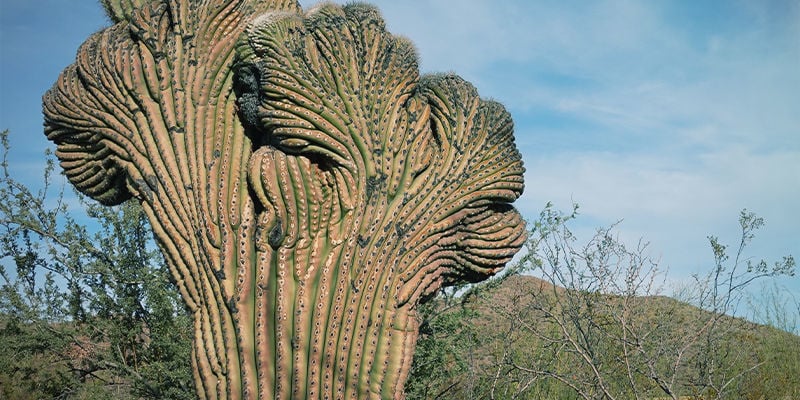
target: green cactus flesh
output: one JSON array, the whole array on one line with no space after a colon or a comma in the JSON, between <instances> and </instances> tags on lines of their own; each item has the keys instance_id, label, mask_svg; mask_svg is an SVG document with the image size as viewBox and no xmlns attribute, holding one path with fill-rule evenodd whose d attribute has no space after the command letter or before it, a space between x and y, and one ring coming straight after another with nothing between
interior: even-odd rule
<instances>
[{"instance_id":1,"label":"green cactus flesh","mask_svg":"<svg viewBox=\"0 0 800 400\"><path fill-rule=\"evenodd\" d=\"M523 166L514 144L512 119L500 104L480 99L471 85L455 75L419 76L416 52L407 40L389 35L376 8L363 4L318 6L304 13L294 1L102 0L115 25L90 37L44 99L45 134L57 144L57 154L68 178L81 191L104 204L118 204L132 197L141 201L194 322L193 366L198 396L210 399L401 398L417 336L416 306L444 285L484 279L504 266L524 242L524 222L510 205L523 191Z\"/></svg>"}]
</instances>

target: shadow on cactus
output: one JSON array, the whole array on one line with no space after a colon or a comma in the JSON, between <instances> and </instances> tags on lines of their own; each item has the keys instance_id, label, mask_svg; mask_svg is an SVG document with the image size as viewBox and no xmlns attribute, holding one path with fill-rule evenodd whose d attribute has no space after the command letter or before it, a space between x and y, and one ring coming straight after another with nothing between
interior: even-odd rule
<instances>
[{"instance_id":1,"label":"shadow on cactus","mask_svg":"<svg viewBox=\"0 0 800 400\"><path fill-rule=\"evenodd\" d=\"M106 7L116 24L90 38L44 99L46 135L58 145L57 153L68 177L81 191L107 205L133 198L142 202L180 290L193 315L195 334L193 364L198 395L204 398L401 398L419 328L415 307L443 285L483 279L503 268L524 242L524 222L510 204L523 192L523 164L514 144L512 120L501 104L480 99L473 86L454 75L419 76L416 52L407 40L389 35L376 8L359 3L342 7L325 3L304 13L294 1L180 1L106 0Z\"/></svg>"}]
</instances>

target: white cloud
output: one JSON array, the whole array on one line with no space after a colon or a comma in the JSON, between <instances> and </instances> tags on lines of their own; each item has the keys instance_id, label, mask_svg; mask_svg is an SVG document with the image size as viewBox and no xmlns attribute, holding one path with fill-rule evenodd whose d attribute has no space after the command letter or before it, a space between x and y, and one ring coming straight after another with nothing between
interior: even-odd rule
<instances>
[{"instance_id":1,"label":"white cloud","mask_svg":"<svg viewBox=\"0 0 800 400\"><path fill-rule=\"evenodd\" d=\"M741 209L746 208L766 218L767 226L753 246L754 254L773 258L800 250L797 246L800 241L800 213L790 212L800 197L800 175L786 166L800 166L800 152L751 153L740 147L722 149L682 163L667 157L642 154L623 155L608 153L583 153L540 156L527 162L526 191L520 205L525 214L532 215L545 201L552 201L560 207L568 207L572 200L580 204L583 217L597 226L610 224L619 219L625 219L621 227L622 237L629 242L644 238L652 243L651 249L677 274L684 274L701 264L707 266L710 261L706 235L717 234L732 242L736 240L736 220Z\"/></svg>"},{"instance_id":2,"label":"white cloud","mask_svg":"<svg viewBox=\"0 0 800 400\"><path fill-rule=\"evenodd\" d=\"M786 166L800 165L800 152L751 153L739 146L699 155L695 158L677 159L656 154L572 153L562 153L551 156L537 155L526 159L527 174L526 185L531 192L552 194L553 200L566 201L571 197L591 207L593 213L618 218L643 215L666 219L686 217L698 220L720 213L754 204L769 210L783 206L782 200L800 198L800 175ZM771 193L767 198L761 193Z\"/></svg>"}]
</instances>

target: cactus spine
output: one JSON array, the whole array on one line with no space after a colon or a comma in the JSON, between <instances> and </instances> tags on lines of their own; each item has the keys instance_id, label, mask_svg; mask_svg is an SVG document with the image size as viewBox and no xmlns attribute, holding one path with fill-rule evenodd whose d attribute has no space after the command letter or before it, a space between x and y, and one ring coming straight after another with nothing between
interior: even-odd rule
<instances>
[{"instance_id":1,"label":"cactus spine","mask_svg":"<svg viewBox=\"0 0 800 400\"><path fill-rule=\"evenodd\" d=\"M80 190L104 204L118 204L133 197L142 203L194 322L193 364L198 395L207 399L401 398L417 335L416 306L442 286L462 280L481 280L502 268L524 242L524 223L510 204L523 190L521 157L515 148L511 118L501 105L480 99L472 86L455 75L419 76L416 53L409 41L389 35L377 10L369 5L321 5L304 13L294 1L218 0L102 0L115 25L90 37L44 99L45 134L58 145L57 154L68 178Z\"/></svg>"}]
</instances>

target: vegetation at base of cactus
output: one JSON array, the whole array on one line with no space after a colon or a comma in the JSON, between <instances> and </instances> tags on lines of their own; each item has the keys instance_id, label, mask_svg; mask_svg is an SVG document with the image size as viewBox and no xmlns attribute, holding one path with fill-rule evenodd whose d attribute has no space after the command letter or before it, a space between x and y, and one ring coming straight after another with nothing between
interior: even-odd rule
<instances>
[{"instance_id":1,"label":"vegetation at base of cactus","mask_svg":"<svg viewBox=\"0 0 800 400\"><path fill-rule=\"evenodd\" d=\"M147 220L138 204L131 202L113 208L74 200L59 187L52 155L48 152L44 178L35 190L14 178L6 161L9 149L8 132L0 132L0 326L0 398L9 400L78 398L83 399L191 399L195 397L189 363L190 358L191 322L169 277L169 272L155 247Z\"/></svg>"}]
</instances>

